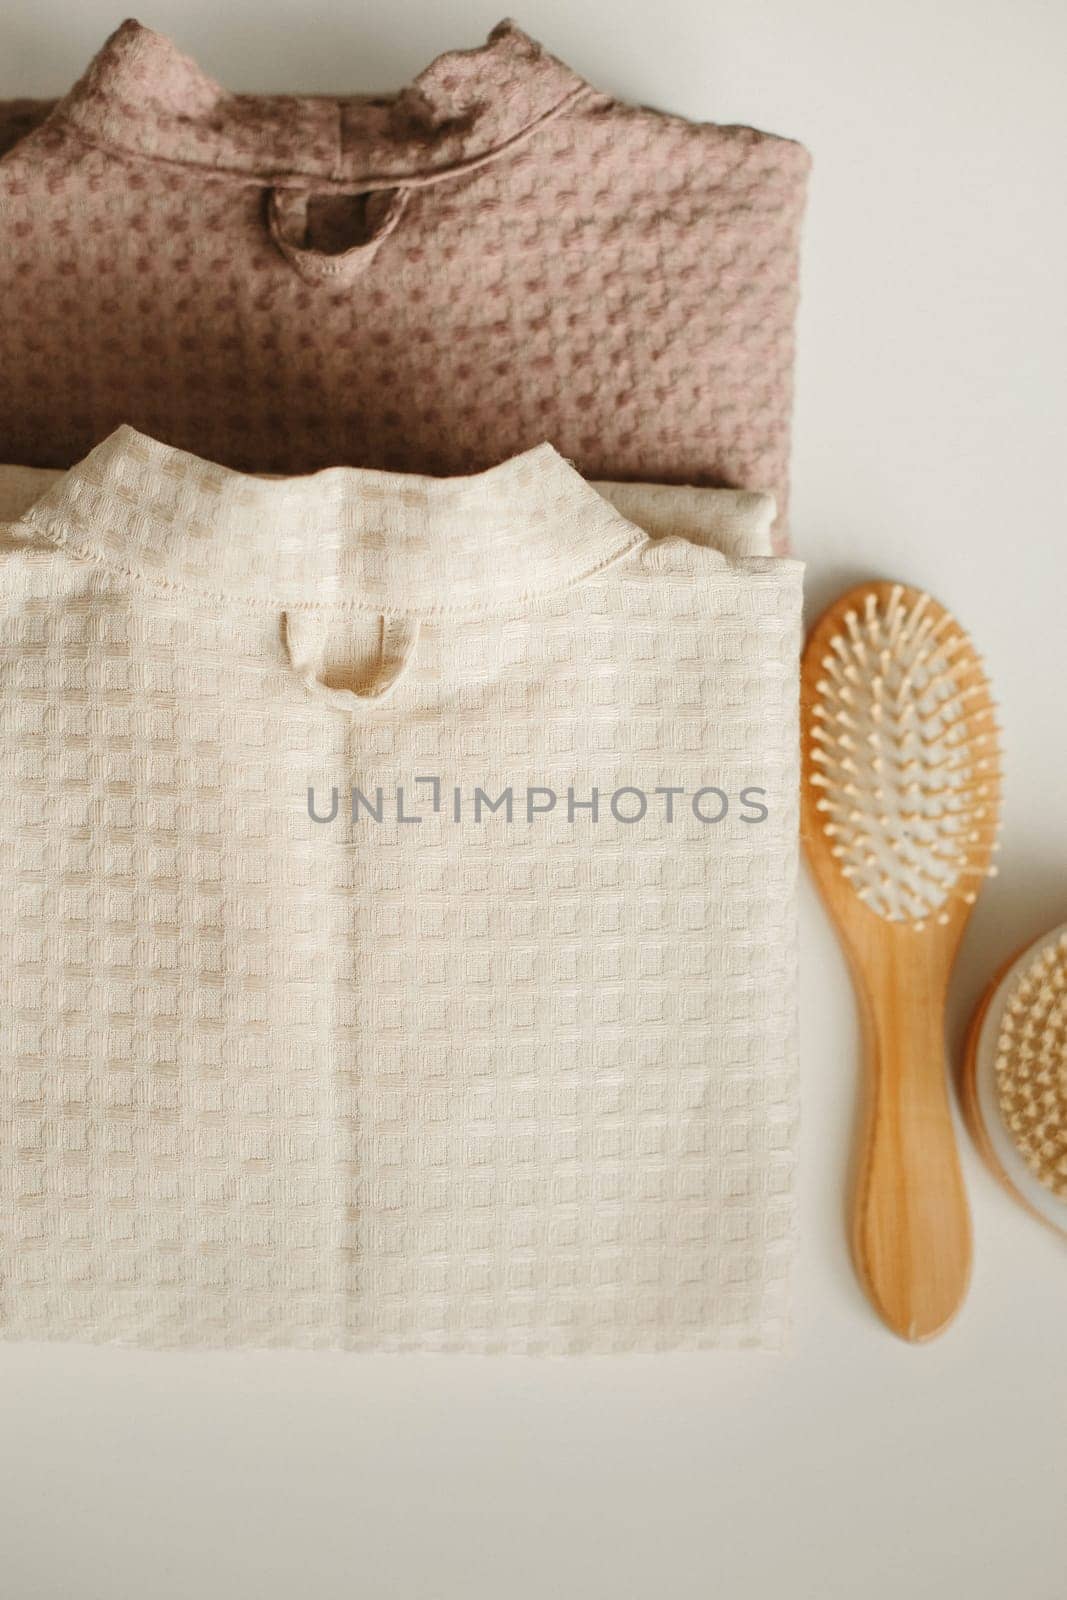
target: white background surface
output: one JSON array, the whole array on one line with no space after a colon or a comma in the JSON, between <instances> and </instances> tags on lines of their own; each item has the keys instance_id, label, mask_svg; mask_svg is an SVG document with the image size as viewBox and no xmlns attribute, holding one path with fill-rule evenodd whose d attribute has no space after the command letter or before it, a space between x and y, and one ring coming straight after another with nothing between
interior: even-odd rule
<instances>
[{"instance_id":1,"label":"white background surface","mask_svg":"<svg viewBox=\"0 0 1067 1600\"><path fill-rule=\"evenodd\" d=\"M894 1341L871 1314L850 1273L843 1226L858 1040L851 996L838 948L805 882L802 921L804 1118L796 1343L790 1359L719 1355L560 1361L268 1354L134 1354L105 1349L0 1347L0 1590L7 1600L351 1600L661 1600L988 1599L1063 1600L1067 1587L1067 1247L1010 1203L963 1143L977 1239L974 1286L960 1319L939 1342L916 1349ZM898 576L928 587L957 613L986 655L1006 723L1007 799L1003 873L982 899L953 985L952 1047L985 981L1018 944L1067 918L1067 747L1064 731L1066 321L1064 310L1067 9L1060 0L721 0L525 0L516 20L601 88L702 119L747 122L802 138L816 158L805 241L795 453L794 544L809 563L810 612L859 576ZM339 91L398 88L441 50L480 43L506 0L146 2L139 19L169 35L233 89ZM5 0L0 27L0 95L62 93L122 15L117 0Z\"/></svg>"}]
</instances>

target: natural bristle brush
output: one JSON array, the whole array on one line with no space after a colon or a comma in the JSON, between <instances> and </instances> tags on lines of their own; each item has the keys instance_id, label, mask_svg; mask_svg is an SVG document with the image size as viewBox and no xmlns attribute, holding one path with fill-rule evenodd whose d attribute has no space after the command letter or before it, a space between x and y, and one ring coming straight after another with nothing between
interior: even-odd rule
<instances>
[{"instance_id":1,"label":"natural bristle brush","mask_svg":"<svg viewBox=\"0 0 1067 1600\"><path fill-rule=\"evenodd\" d=\"M962 1078L963 1105L979 1150L995 1175L1028 1210L1062 1234L1067 1235L1067 927L1066 923L1026 947L1003 968L983 996L970 1028Z\"/></svg>"},{"instance_id":2,"label":"natural bristle brush","mask_svg":"<svg viewBox=\"0 0 1067 1600\"><path fill-rule=\"evenodd\" d=\"M988 683L976 652L961 626L931 596L900 584L870 581L846 593L820 618L805 647L801 687L803 754L802 827L808 860L848 955L861 1007L869 1069L869 1094L855 1200L852 1248L860 1278L885 1323L907 1340L926 1340L946 1327L967 1293L971 1256L970 1219L958 1161L949 1096L943 1026L947 985L960 940L997 843L1000 789L998 736Z\"/></svg>"}]
</instances>

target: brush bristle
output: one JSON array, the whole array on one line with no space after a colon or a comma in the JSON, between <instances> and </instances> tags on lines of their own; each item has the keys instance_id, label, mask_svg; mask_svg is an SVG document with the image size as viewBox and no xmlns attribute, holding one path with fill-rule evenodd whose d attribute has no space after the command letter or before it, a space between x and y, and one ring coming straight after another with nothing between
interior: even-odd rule
<instances>
[{"instance_id":1,"label":"brush bristle","mask_svg":"<svg viewBox=\"0 0 1067 1600\"><path fill-rule=\"evenodd\" d=\"M947 923L953 898L973 904L981 877L996 871L987 865L989 852L997 848L999 768L998 734L988 684L970 641L953 619L926 595L895 585L885 598L876 589L859 596L824 655L813 708L808 778L818 791L817 811L841 872L862 902L883 919L923 930L931 923Z\"/></svg>"},{"instance_id":2,"label":"brush bristle","mask_svg":"<svg viewBox=\"0 0 1067 1600\"><path fill-rule=\"evenodd\" d=\"M1003 1123L1030 1170L1057 1198L1067 1200L1067 932L1037 950L1017 975L1004 1002L995 1056L995 1067L998 1102Z\"/></svg>"}]
</instances>

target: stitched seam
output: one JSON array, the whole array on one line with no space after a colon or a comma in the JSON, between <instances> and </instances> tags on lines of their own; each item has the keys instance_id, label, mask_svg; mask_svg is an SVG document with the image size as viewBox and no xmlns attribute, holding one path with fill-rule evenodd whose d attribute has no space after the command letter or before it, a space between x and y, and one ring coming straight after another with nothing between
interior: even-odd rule
<instances>
[{"instance_id":1,"label":"stitched seam","mask_svg":"<svg viewBox=\"0 0 1067 1600\"><path fill-rule=\"evenodd\" d=\"M226 590L215 590L156 573L120 559L95 546L78 543L67 528L52 520L46 524L29 517L12 525L11 531L17 539L19 527L29 529L69 555L168 593L187 594L218 605L239 604L250 609L267 611L286 610L333 610L364 613L387 617L414 617L426 619L482 616L519 609L537 599L564 592L608 568L630 553L636 553L655 542L639 529L590 567L582 569L560 581L541 587L532 587L491 603L464 605L432 605L408 607L386 604L365 597L322 601L310 599L260 598Z\"/></svg>"},{"instance_id":2,"label":"stitched seam","mask_svg":"<svg viewBox=\"0 0 1067 1600\"><path fill-rule=\"evenodd\" d=\"M592 85L581 85L517 132L485 151L436 170L380 175L331 175L288 170L280 173L246 172L240 169L202 163L185 158L164 156L134 149L92 136L71 119L69 113L56 111L43 125L64 130L88 147L125 161L136 161L185 171L218 181L265 189L283 187L308 188L312 183L318 186L318 192L355 190L366 191L397 187L426 187L476 170L519 145L579 100L598 93Z\"/></svg>"}]
</instances>

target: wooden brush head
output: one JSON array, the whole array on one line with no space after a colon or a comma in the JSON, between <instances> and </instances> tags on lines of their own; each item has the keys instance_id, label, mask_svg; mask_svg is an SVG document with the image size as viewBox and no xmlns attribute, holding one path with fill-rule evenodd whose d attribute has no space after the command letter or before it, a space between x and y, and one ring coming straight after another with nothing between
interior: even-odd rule
<instances>
[{"instance_id":1,"label":"wooden brush head","mask_svg":"<svg viewBox=\"0 0 1067 1600\"><path fill-rule=\"evenodd\" d=\"M1067 923L1018 952L997 975L983 997L971 1025L964 1064L962 1089L966 1114L979 1149L994 1174L1028 1210L1055 1229L1067 1236Z\"/></svg>"},{"instance_id":2,"label":"wooden brush head","mask_svg":"<svg viewBox=\"0 0 1067 1600\"><path fill-rule=\"evenodd\" d=\"M961 932L997 846L1000 788L998 734L988 680L969 637L945 609L924 592L891 582L868 582L848 591L824 614L810 635L802 667L803 793L804 837L812 867L836 913L853 901L856 916L867 913L896 929L922 934L933 927Z\"/></svg>"}]
</instances>

